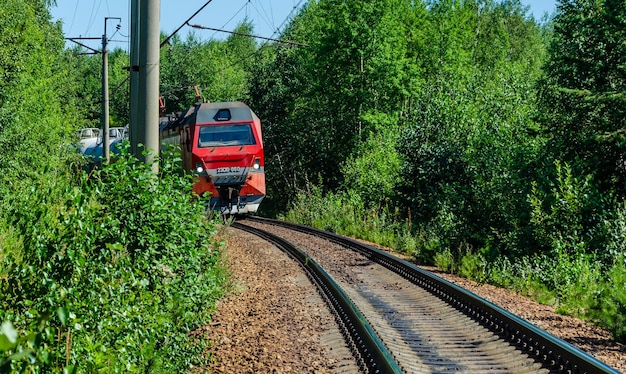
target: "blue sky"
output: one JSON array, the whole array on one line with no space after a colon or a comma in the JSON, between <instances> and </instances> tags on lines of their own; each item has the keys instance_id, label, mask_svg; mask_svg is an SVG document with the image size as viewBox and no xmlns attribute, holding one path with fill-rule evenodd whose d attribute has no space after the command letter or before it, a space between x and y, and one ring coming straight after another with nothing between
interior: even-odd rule
<instances>
[{"instance_id":1,"label":"blue sky","mask_svg":"<svg viewBox=\"0 0 626 374\"><path fill-rule=\"evenodd\" d=\"M128 43L130 11L130 0L57 0L57 6L50 9L54 20L61 19L63 23L63 29L66 37L101 37L104 32L105 17L122 17L120 31L113 36L118 20L109 20L107 24L107 33L110 39L112 48L119 47L128 49ZM256 35L267 37L276 36L275 31L279 29L293 13L294 7L300 7L305 4L307 0L212 0L190 23L219 29L232 30L246 17L253 23ZM180 26L201 7L206 4L208 0L161 0L161 30L169 35ZM195 30L196 34L203 40L228 36L227 34L204 30ZM193 29L185 25L179 32L184 38ZM86 44L98 50L100 41L85 41Z\"/></svg>"},{"instance_id":2,"label":"blue sky","mask_svg":"<svg viewBox=\"0 0 626 374\"><path fill-rule=\"evenodd\" d=\"M305 4L307 0L213 0L189 23L220 29L231 30L246 17L253 23L256 35L270 37L278 35L277 31L282 31L291 16L295 14L294 10ZM53 19L62 19L65 37L101 37L104 32L104 17L118 17L122 18L120 31L113 35L118 21L109 20L107 24L107 32L113 48L118 47L128 49L128 44L130 9L130 0L57 0L57 6L51 8ZM161 0L161 30L169 35L180 26L209 0ZM545 12L552 13L555 9L556 0L522 0L522 4L530 6L530 11L538 20ZM226 36L226 34L197 29L196 34L204 40ZM85 41L84 43L96 49L99 48L100 41ZM192 29L186 25L180 32L184 38Z\"/></svg>"},{"instance_id":3,"label":"blue sky","mask_svg":"<svg viewBox=\"0 0 626 374\"><path fill-rule=\"evenodd\" d=\"M521 0L522 5L530 6L529 12L533 14L536 19L541 19L544 13L552 14L556 9L556 0Z\"/></svg>"}]
</instances>

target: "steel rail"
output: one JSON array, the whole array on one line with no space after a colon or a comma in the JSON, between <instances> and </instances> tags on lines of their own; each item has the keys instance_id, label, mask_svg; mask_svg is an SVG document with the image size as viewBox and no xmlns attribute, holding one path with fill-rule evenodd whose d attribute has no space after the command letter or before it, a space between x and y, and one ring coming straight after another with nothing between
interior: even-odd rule
<instances>
[{"instance_id":1,"label":"steel rail","mask_svg":"<svg viewBox=\"0 0 626 374\"><path fill-rule=\"evenodd\" d=\"M617 370L596 359L585 352L541 329L521 318L486 300L454 284L416 266L380 250L343 236L306 226L282 221L259 217L249 217L250 220L283 227L321 237L356 250L371 260L393 271L417 285L436 295L467 315L531 357L554 373L586 373L590 374L603 373L620 374Z\"/></svg>"},{"instance_id":2,"label":"steel rail","mask_svg":"<svg viewBox=\"0 0 626 374\"><path fill-rule=\"evenodd\" d=\"M334 311L349 346L362 369L370 373L402 373L400 367L386 347L362 314L335 281L327 274L325 270L304 252L284 239L260 229L234 222L231 226L260 237L272 243L298 261L312 281L318 288L328 303Z\"/></svg>"}]
</instances>

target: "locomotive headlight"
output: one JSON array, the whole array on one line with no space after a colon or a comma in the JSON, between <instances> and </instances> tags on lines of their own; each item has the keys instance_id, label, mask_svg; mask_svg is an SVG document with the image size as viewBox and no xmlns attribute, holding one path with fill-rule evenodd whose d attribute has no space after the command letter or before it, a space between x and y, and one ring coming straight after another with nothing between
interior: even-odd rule
<instances>
[{"instance_id":1,"label":"locomotive headlight","mask_svg":"<svg viewBox=\"0 0 626 374\"><path fill-rule=\"evenodd\" d=\"M256 158L254 163L253 168L257 170L260 168L260 158Z\"/></svg>"},{"instance_id":2,"label":"locomotive headlight","mask_svg":"<svg viewBox=\"0 0 626 374\"><path fill-rule=\"evenodd\" d=\"M197 162L195 168L195 172L200 175L204 174L205 172L205 171L201 163L199 162Z\"/></svg>"}]
</instances>

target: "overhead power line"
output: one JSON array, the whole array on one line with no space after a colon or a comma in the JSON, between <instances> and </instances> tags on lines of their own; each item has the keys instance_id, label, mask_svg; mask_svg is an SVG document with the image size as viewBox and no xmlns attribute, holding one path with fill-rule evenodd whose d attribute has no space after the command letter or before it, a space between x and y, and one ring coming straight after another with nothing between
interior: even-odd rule
<instances>
[{"instance_id":1,"label":"overhead power line","mask_svg":"<svg viewBox=\"0 0 626 374\"><path fill-rule=\"evenodd\" d=\"M307 44L300 43L292 41L286 41L278 39L259 36L243 33L237 32L218 29L210 27L187 23L187 25L193 28L200 29L209 30L219 32L229 33L230 34L242 36L256 38L271 41L287 44L298 46L303 46L308 47Z\"/></svg>"},{"instance_id":2,"label":"overhead power line","mask_svg":"<svg viewBox=\"0 0 626 374\"><path fill-rule=\"evenodd\" d=\"M161 42L161 47L168 43L171 38L181 30L184 26L188 24L188 22L192 19L199 13L209 4L213 1L209 0L192 15L171 34L165 39Z\"/></svg>"},{"instance_id":3,"label":"overhead power line","mask_svg":"<svg viewBox=\"0 0 626 374\"><path fill-rule=\"evenodd\" d=\"M209 0L202 6L182 24L173 32L160 43L160 47L162 47L167 44L168 44L170 39L175 35L192 19L199 13L208 5L213 1ZM130 80L130 74L129 74L124 81L123 81L116 87L113 90L114 93Z\"/></svg>"},{"instance_id":4,"label":"overhead power line","mask_svg":"<svg viewBox=\"0 0 626 374\"><path fill-rule=\"evenodd\" d=\"M300 7L302 3L306 1L307 0L300 0L292 9L288 16L287 16L274 32L272 35L272 36L279 32L287 22L291 19L294 14Z\"/></svg>"},{"instance_id":5,"label":"overhead power line","mask_svg":"<svg viewBox=\"0 0 626 374\"><path fill-rule=\"evenodd\" d=\"M221 29L225 29L228 24L238 15L239 15L239 13L247 7L248 3L246 2L236 13L232 15L230 19L229 19L222 25ZM213 37L217 32L211 36L211 40Z\"/></svg>"}]
</instances>

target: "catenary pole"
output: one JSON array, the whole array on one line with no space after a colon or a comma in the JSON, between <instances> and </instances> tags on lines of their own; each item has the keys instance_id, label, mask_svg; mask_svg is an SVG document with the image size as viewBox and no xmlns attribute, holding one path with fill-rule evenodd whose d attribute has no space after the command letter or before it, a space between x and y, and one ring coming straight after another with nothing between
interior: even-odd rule
<instances>
[{"instance_id":1,"label":"catenary pole","mask_svg":"<svg viewBox=\"0 0 626 374\"><path fill-rule=\"evenodd\" d=\"M142 150L140 146L137 151L147 151L146 155L140 158L150 165L154 173L158 173L158 164L156 160L159 154L159 72L160 34L160 0L139 0L140 11L139 60L139 89L138 112L138 127L139 141L144 145Z\"/></svg>"},{"instance_id":2,"label":"catenary pole","mask_svg":"<svg viewBox=\"0 0 626 374\"><path fill-rule=\"evenodd\" d=\"M131 63L130 76L130 114L129 135L129 139L131 147L131 154L138 158L141 157L137 147L139 135L138 134L138 120L139 86L139 49L138 51L140 41L139 37L140 23L140 12L139 10L140 0L131 0L131 38L130 59Z\"/></svg>"}]
</instances>

